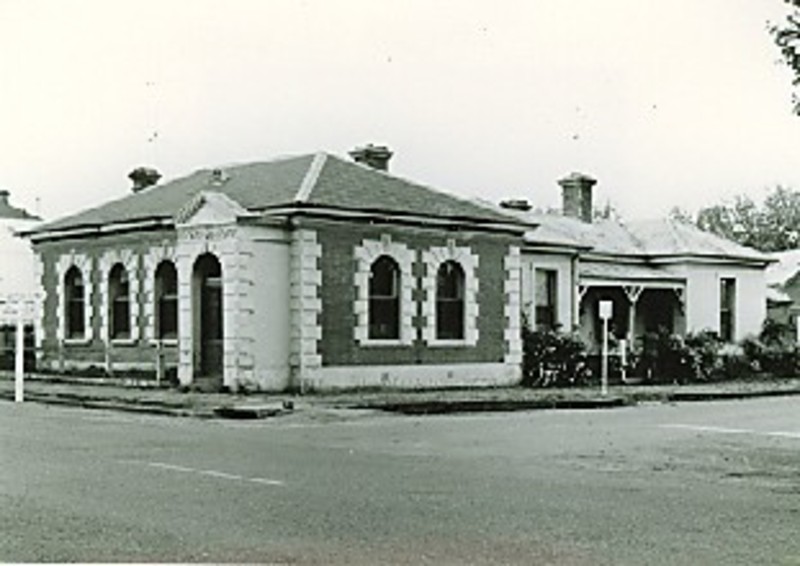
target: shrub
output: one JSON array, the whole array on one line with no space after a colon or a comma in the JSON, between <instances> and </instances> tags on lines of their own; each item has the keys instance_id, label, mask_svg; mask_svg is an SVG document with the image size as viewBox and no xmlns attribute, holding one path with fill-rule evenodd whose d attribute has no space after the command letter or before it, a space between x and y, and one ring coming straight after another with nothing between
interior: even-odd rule
<instances>
[{"instance_id":1,"label":"shrub","mask_svg":"<svg viewBox=\"0 0 800 566\"><path fill-rule=\"evenodd\" d=\"M586 361L586 346L577 334L544 329L530 330L527 325L523 325L522 333L523 347L523 373L522 384L526 386L569 386L583 384L590 377Z\"/></svg>"},{"instance_id":2,"label":"shrub","mask_svg":"<svg viewBox=\"0 0 800 566\"><path fill-rule=\"evenodd\" d=\"M662 382L671 381L681 383L700 381L708 381L717 377L723 365L719 355L722 344L716 333L707 330L696 333L689 333L684 337L669 332L665 329L661 329L657 332L644 334L642 341L638 371L654 382Z\"/></svg>"},{"instance_id":3,"label":"shrub","mask_svg":"<svg viewBox=\"0 0 800 566\"><path fill-rule=\"evenodd\" d=\"M751 336L746 338L742 343L743 353L750 365L761 371L778 376L797 376L800 372L800 353L793 339L794 335L789 325L767 318L758 337Z\"/></svg>"}]
</instances>

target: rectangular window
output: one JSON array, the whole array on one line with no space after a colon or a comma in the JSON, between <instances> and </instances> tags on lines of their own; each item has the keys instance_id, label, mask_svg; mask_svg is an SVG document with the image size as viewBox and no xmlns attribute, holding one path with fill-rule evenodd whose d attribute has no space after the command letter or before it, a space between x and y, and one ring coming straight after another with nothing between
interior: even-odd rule
<instances>
[{"instance_id":1,"label":"rectangular window","mask_svg":"<svg viewBox=\"0 0 800 566\"><path fill-rule=\"evenodd\" d=\"M730 342L734 342L735 332L735 314L736 292L736 282L735 278L721 278L720 283L720 337L723 341Z\"/></svg>"},{"instance_id":2,"label":"rectangular window","mask_svg":"<svg viewBox=\"0 0 800 566\"><path fill-rule=\"evenodd\" d=\"M557 316L557 271L548 269L536 269L534 278L535 290L535 327L538 329L555 329L558 323Z\"/></svg>"}]
</instances>

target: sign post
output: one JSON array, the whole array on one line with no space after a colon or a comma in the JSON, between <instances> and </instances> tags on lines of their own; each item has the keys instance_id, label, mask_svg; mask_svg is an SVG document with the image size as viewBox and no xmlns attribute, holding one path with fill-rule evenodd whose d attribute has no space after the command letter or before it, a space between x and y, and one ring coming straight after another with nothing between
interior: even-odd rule
<instances>
[{"instance_id":1,"label":"sign post","mask_svg":"<svg viewBox=\"0 0 800 566\"><path fill-rule=\"evenodd\" d=\"M22 303L17 306L15 341L15 403L21 403L24 401L24 316Z\"/></svg>"},{"instance_id":2,"label":"sign post","mask_svg":"<svg viewBox=\"0 0 800 566\"><path fill-rule=\"evenodd\" d=\"M613 315L613 302L609 300L601 300L599 303L599 315L602 321L602 347L601 370L601 395L605 397L608 393L608 324L610 319Z\"/></svg>"}]
</instances>

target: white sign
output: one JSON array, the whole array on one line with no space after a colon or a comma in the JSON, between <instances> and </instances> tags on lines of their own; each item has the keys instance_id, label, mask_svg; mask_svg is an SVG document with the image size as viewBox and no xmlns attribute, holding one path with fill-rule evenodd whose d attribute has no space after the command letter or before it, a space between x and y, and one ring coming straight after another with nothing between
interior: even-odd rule
<instances>
[{"instance_id":1,"label":"white sign","mask_svg":"<svg viewBox=\"0 0 800 566\"><path fill-rule=\"evenodd\" d=\"M612 318L613 314L613 302L609 300L600 300L599 303L599 314L600 318L604 320L608 320Z\"/></svg>"}]
</instances>

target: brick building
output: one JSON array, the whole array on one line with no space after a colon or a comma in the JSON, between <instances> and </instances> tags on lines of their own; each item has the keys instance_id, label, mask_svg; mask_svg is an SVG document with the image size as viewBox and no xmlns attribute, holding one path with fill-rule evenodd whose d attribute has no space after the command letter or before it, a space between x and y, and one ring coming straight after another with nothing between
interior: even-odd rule
<instances>
[{"instance_id":1,"label":"brick building","mask_svg":"<svg viewBox=\"0 0 800 566\"><path fill-rule=\"evenodd\" d=\"M42 365L58 370L100 370L110 373L135 370L174 369L180 382L271 390L368 386L442 386L513 383L520 377L519 280L520 243L527 226L515 218L385 173L391 153L384 147L369 146L352 153L354 162L323 153L204 171L159 186L157 172L142 168L131 173L135 191L125 198L46 225L30 234L38 256L44 300L39 341Z\"/></svg>"}]
</instances>

